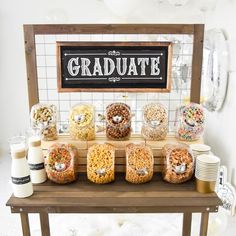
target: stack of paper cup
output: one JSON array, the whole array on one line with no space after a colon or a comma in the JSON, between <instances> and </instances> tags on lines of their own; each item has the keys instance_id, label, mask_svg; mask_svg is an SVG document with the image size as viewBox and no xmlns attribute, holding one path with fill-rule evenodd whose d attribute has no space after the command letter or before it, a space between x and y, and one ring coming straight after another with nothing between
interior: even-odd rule
<instances>
[{"instance_id":1,"label":"stack of paper cup","mask_svg":"<svg viewBox=\"0 0 236 236\"><path fill-rule=\"evenodd\" d=\"M211 148L210 146L203 144L191 144L190 147L191 148L195 158L200 155L205 154L210 154Z\"/></svg>"},{"instance_id":2,"label":"stack of paper cup","mask_svg":"<svg viewBox=\"0 0 236 236\"><path fill-rule=\"evenodd\" d=\"M214 192L219 170L220 164L220 159L217 157L213 155L207 154L204 154L197 156L196 161L195 178L196 176L196 187L198 192L205 193L209 193Z\"/></svg>"}]
</instances>

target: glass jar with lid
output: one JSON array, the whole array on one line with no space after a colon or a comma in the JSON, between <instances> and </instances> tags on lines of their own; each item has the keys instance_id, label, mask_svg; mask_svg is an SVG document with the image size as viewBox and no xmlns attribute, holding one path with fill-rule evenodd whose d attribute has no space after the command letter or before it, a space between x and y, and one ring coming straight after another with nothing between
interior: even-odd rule
<instances>
[{"instance_id":1,"label":"glass jar with lid","mask_svg":"<svg viewBox=\"0 0 236 236\"><path fill-rule=\"evenodd\" d=\"M72 139L86 141L95 139L95 133L94 106L89 104L77 104L71 108L69 116L69 132Z\"/></svg>"},{"instance_id":2,"label":"glass jar with lid","mask_svg":"<svg viewBox=\"0 0 236 236\"><path fill-rule=\"evenodd\" d=\"M50 147L45 161L45 165L48 178L52 181L59 184L64 184L72 182L76 180L75 163L75 158L77 158L77 149L73 146L69 144L57 143L55 143Z\"/></svg>"},{"instance_id":3,"label":"glass jar with lid","mask_svg":"<svg viewBox=\"0 0 236 236\"><path fill-rule=\"evenodd\" d=\"M51 104L44 104L40 103L35 105L31 108L30 119L31 123L31 127L34 131L35 129L39 130L42 140L49 141L56 140L58 135L57 128L57 109L55 105Z\"/></svg>"},{"instance_id":4,"label":"glass jar with lid","mask_svg":"<svg viewBox=\"0 0 236 236\"><path fill-rule=\"evenodd\" d=\"M170 183L182 183L187 181L191 179L193 175L194 171L194 157L190 148L187 144L177 143L175 144L166 144L163 149L164 161L164 167L162 173L163 179L166 181Z\"/></svg>"},{"instance_id":5,"label":"glass jar with lid","mask_svg":"<svg viewBox=\"0 0 236 236\"><path fill-rule=\"evenodd\" d=\"M127 182L138 184L147 182L151 180L153 176L154 160L152 151L150 147L142 144L130 144L126 146L126 178L125 176Z\"/></svg>"},{"instance_id":6,"label":"glass jar with lid","mask_svg":"<svg viewBox=\"0 0 236 236\"><path fill-rule=\"evenodd\" d=\"M162 140L166 138L168 131L168 115L167 108L162 105L163 104L157 103L152 103L145 105L143 109L143 124L141 129L141 133L144 138L148 140Z\"/></svg>"},{"instance_id":7,"label":"glass jar with lid","mask_svg":"<svg viewBox=\"0 0 236 236\"><path fill-rule=\"evenodd\" d=\"M96 144L92 146L88 149L87 158L87 176L90 181L99 184L103 184L112 182L115 178L115 150L113 146L110 144L107 143L103 144Z\"/></svg>"},{"instance_id":8,"label":"glass jar with lid","mask_svg":"<svg viewBox=\"0 0 236 236\"><path fill-rule=\"evenodd\" d=\"M107 138L114 140L126 140L130 138L132 128L131 127L131 119L132 117L130 108L127 104L123 103L112 103L106 107L106 134Z\"/></svg>"},{"instance_id":9,"label":"glass jar with lid","mask_svg":"<svg viewBox=\"0 0 236 236\"><path fill-rule=\"evenodd\" d=\"M199 139L202 135L204 130L205 116L203 108L201 105L194 103L189 103L191 104L181 106L181 107L177 109L177 114L176 116L177 118L175 126L176 126L176 137L180 139L180 140L193 141Z\"/></svg>"}]
</instances>

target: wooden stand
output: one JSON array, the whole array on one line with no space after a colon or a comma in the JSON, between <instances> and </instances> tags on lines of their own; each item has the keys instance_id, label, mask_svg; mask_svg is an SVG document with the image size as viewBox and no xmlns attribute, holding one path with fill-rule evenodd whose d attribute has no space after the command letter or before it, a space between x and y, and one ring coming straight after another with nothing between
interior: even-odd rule
<instances>
[{"instance_id":1,"label":"wooden stand","mask_svg":"<svg viewBox=\"0 0 236 236\"><path fill-rule=\"evenodd\" d=\"M195 189L195 179L182 184L171 184L163 181L160 173L155 173L151 182L139 185L131 184L125 181L124 176L125 159L124 156L124 144L132 142L146 142L139 136L134 136L131 140L122 142L110 141L108 142L116 146L117 151L116 160L116 178L115 182L104 185L99 185L89 182L86 177L86 160L85 156L87 148L92 144L107 141L104 137L99 137L94 141L87 142L71 141L69 137L61 136L58 141L72 143L79 148L78 167L78 181L67 185L59 185L48 181L42 184L34 186L34 193L30 198L21 199L11 196L7 203L11 208L11 213L20 213L22 222L23 235L26 236L30 235L28 216L29 213L39 213L40 217L42 236L50 236L50 231L48 213L183 213L183 227L182 236L191 236L191 223L192 213L199 212L202 214L200 236L207 236L207 230L209 212L217 212L221 202L215 193L207 194L198 193ZM152 146L155 158L155 172L160 172L163 166L163 159L161 155L161 149L165 143L177 141L174 137L168 137L167 140L159 142L147 142L147 144ZM43 147L46 151L53 142L43 143Z\"/></svg>"}]
</instances>

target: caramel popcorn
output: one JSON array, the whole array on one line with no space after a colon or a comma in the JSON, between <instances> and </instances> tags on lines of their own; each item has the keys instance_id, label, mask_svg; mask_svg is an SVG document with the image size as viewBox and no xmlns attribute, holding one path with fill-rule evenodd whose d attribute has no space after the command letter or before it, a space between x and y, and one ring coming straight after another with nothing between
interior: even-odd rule
<instances>
[{"instance_id":1,"label":"caramel popcorn","mask_svg":"<svg viewBox=\"0 0 236 236\"><path fill-rule=\"evenodd\" d=\"M188 145L182 144L176 144L174 145L168 144L163 147L165 159L165 165L163 171L163 177L167 182L174 183L179 183L186 182L187 180L191 179L194 171L194 159L192 154Z\"/></svg>"},{"instance_id":2,"label":"caramel popcorn","mask_svg":"<svg viewBox=\"0 0 236 236\"><path fill-rule=\"evenodd\" d=\"M131 118L130 107L127 105L123 103L113 103L106 107L106 135L109 139L118 140L124 140L129 138L131 133Z\"/></svg>"},{"instance_id":3,"label":"caramel popcorn","mask_svg":"<svg viewBox=\"0 0 236 236\"><path fill-rule=\"evenodd\" d=\"M103 184L108 183L114 181L115 177L115 150L113 146L109 144L95 144L88 149L87 160L87 176L89 180L95 183L99 184Z\"/></svg>"},{"instance_id":4,"label":"caramel popcorn","mask_svg":"<svg viewBox=\"0 0 236 236\"><path fill-rule=\"evenodd\" d=\"M147 182L151 180L153 175L153 167L154 163L153 154L151 149L149 146L141 145L130 144L126 146L126 180L129 182L137 184L143 183Z\"/></svg>"}]
</instances>

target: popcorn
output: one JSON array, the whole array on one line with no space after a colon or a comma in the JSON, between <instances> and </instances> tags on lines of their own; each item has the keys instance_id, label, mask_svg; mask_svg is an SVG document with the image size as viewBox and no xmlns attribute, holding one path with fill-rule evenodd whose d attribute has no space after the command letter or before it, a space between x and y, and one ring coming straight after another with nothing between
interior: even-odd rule
<instances>
[{"instance_id":1,"label":"popcorn","mask_svg":"<svg viewBox=\"0 0 236 236\"><path fill-rule=\"evenodd\" d=\"M55 144L50 147L50 148L48 152L47 157L45 161L45 166L47 174L49 179L54 182L60 184L64 184L72 182L76 179L76 175L75 171L74 160L76 157L77 153L77 149L72 146L73 145L63 144Z\"/></svg>"},{"instance_id":2,"label":"popcorn","mask_svg":"<svg viewBox=\"0 0 236 236\"><path fill-rule=\"evenodd\" d=\"M149 146L141 145L130 144L126 146L126 177L125 177L127 181L133 183L138 184L147 182L151 180L153 175L153 167L154 163L153 154L151 149Z\"/></svg>"},{"instance_id":3,"label":"popcorn","mask_svg":"<svg viewBox=\"0 0 236 236\"><path fill-rule=\"evenodd\" d=\"M108 105L106 109L106 135L109 139L118 140L124 140L129 138L131 133L131 117L130 107L127 105L123 103L113 103L109 105Z\"/></svg>"},{"instance_id":4,"label":"popcorn","mask_svg":"<svg viewBox=\"0 0 236 236\"><path fill-rule=\"evenodd\" d=\"M204 130L204 126L205 118L203 109L200 104L193 103L188 104L190 105L183 106L179 108L179 112L180 112L179 118L177 122L176 133L176 137L180 139L181 140L193 141L199 139L202 134Z\"/></svg>"},{"instance_id":5,"label":"popcorn","mask_svg":"<svg viewBox=\"0 0 236 236\"><path fill-rule=\"evenodd\" d=\"M168 119L167 110L162 104L158 103L151 103L144 106L143 111L143 121L144 121L142 126L141 133L144 138L150 140L163 140L167 136L168 130Z\"/></svg>"},{"instance_id":6,"label":"popcorn","mask_svg":"<svg viewBox=\"0 0 236 236\"><path fill-rule=\"evenodd\" d=\"M80 105L76 105L71 109L69 117L69 132L72 139L77 139L86 141L87 140L91 140L95 139L95 132L94 113L94 108L92 105L84 104L78 104Z\"/></svg>"},{"instance_id":7,"label":"popcorn","mask_svg":"<svg viewBox=\"0 0 236 236\"><path fill-rule=\"evenodd\" d=\"M56 106L51 104L39 104L41 103L34 105L31 110L31 125L32 129L36 129L35 128L39 130L43 140L47 141L51 141L57 139L57 126L56 121L57 123L57 117Z\"/></svg>"},{"instance_id":8,"label":"popcorn","mask_svg":"<svg viewBox=\"0 0 236 236\"><path fill-rule=\"evenodd\" d=\"M113 146L109 144L105 143L106 144L96 144L92 146L88 149L87 160L87 176L89 180L95 183L99 184L103 184L108 183L114 181L115 177L115 150Z\"/></svg>"},{"instance_id":9,"label":"popcorn","mask_svg":"<svg viewBox=\"0 0 236 236\"><path fill-rule=\"evenodd\" d=\"M162 174L164 180L171 183L182 183L187 181L191 179L193 175L194 171L194 158L188 145L178 143L180 144L169 144L165 145L163 149L163 153L165 157L165 163Z\"/></svg>"}]
</instances>

